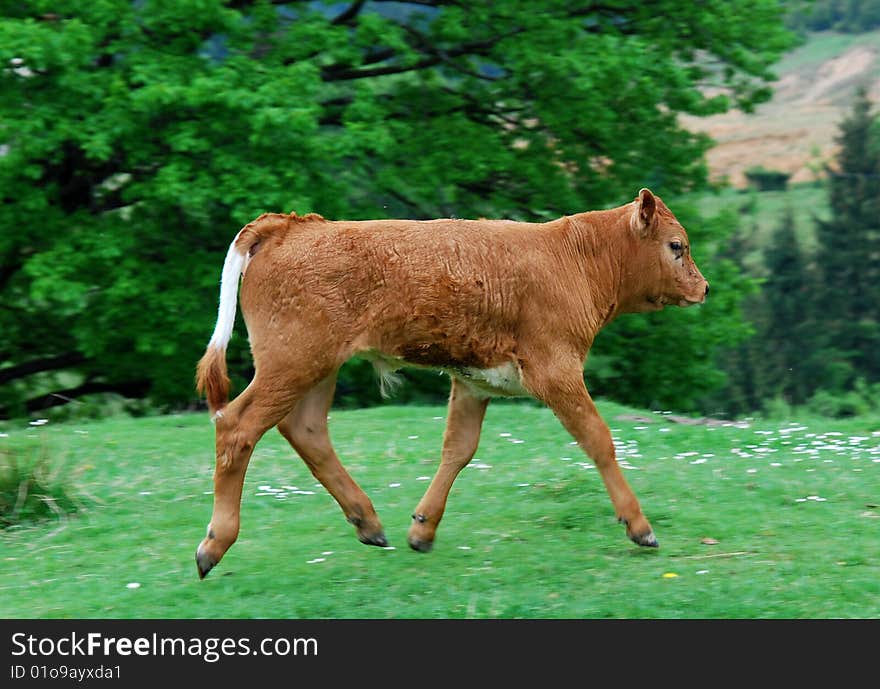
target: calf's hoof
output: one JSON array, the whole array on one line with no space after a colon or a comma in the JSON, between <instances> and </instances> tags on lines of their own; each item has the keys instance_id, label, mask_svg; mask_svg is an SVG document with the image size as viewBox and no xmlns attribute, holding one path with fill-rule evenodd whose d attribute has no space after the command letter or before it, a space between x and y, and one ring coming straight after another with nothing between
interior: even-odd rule
<instances>
[{"instance_id":1,"label":"calf's hoof","mask_svg":"<svg viewBox=\"0 0 880 689\"><path fill-rule=\"evenodd\" d=\"M381 524L374 514L373 518L367 519L357 515L347 516L346 520L355 527L358 539L361 543L383 547L387 547L388 543Z\"/></svg>"},{"instance_id":2,"label":"calf's hoof","mask_svg":"<svg viewBox=\"0 0 880 689\"><path fill-rule=\"evenodd\" d=\"M435 529L428 524L428 519L423 513L414 513L412 516L413 521L408 534L408 542L411 548L416 551L426 553L431 551L433 546Z\"/></svg>"},{"instance_id":3,"label":"calf's hoof","mask_svg":"<svg viewBox=\"0 0 880 689\"><path fill-rule=\"evenodd\" d=\"M408 542L411 548L416 551L426 553L431 552L433 545L433 541L419 538L412 536L408 536Z\"/></svg>"},{"instance_id":4,"label":"calf's hoof","mask_svg":"<svg viewBox=\"0 0 880 689\"><path fill-rule=\"evenodd\" d=\"M219 559L210 554L202 543L197 550L195 558L200 579L203 579L208 573L217 563Z\"/></svg>"},{"instance_id":5,"label":"calf's hoof","mask_svg":"<svg viewBox=\"0 0 880 689\"><path fill-rule=\"evenodd\" d=\"M658 548L659 544L653 532L649 530L648 532L640 534L628 533L629 538L635 543L641 546Z\"/></svg>"},{"instance_id":6,"label":"calf's hoof","mask_svg":"<svg viewBox=\"0 0 880 689\"><path fill-rule=\"evenodd\" d=\"M361 543L383 547L388 547L388 542L383 531L378 532L373 534L366 534L358 533L358 538Z\"/></svg>"},{"instance_id":7,"label":"calf's hoof","mask_svg":"<svg viewBox=\"0 0 880 689\"><path fill-rule=\"evenodd\" d=\"M642 524L635 525L626 519L619 517L617 520L625 525L627 536L635 543L641 546L658 548L659 544L649 524L645 518L640 516L636 521Z\"/></svg>"},{"instance_id":8,"label":"calf's hoof","mask_svg":"<svg viewBox=\"0 0 880 689\"><path fill-rule=\"evenodd\" d=\"M203 579L213 567L217 565L227 550L236 540L238 531L236 526L234 531L228 536L222 539L219 539L212 522L208 527L206 536L201 542L197 549L195 558L199 574L200 579Z\"/></svg>"}]
</instances>

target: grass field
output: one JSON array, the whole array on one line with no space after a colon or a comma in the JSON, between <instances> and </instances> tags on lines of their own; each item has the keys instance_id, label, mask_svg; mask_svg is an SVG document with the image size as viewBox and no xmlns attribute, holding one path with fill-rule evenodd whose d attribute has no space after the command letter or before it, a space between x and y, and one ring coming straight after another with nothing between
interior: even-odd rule
<instances>
[{"instance_id":1,"label":"grass field","mask_svg":"<svg viewBox=\"0 0 880 689\"><path fill-rule=\"evenodd\" d=\"M411 514L436 466L446 409L438 407L388 407L331 413L331 432L344 464L372 498L393 547L383 549L361 545L334 502L275 432L258 444L245 485L241 537L217 568L199 582L193 557L211 513L213 429L205 414L2 427L0 450L37 444L76 490L84 507L74 516L0 532L0 618L877 618L880 612L880 419L755 421L710 426L673 423L668 416L599 403L619 446L619 460L662 546L656 550L631 545L616 521L599 476L547 409L526 405L490 405L478 454L456 483L432 554L413 553L405 543Z\"/></svg>"}]
</instances>

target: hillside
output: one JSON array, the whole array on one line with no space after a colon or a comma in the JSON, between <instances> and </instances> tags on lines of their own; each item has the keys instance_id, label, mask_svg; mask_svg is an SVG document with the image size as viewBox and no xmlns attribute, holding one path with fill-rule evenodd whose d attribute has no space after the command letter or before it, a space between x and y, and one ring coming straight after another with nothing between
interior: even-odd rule
<instances>
[{"instance_id":1,"label":"hillside","mask_svg":"<svg viewBox=\"0 0 880 689\"><path fill-rule=\"evenodd\" d=\"M777 77L772 100L757 107L751 115L736 111L706 118L684 118L685 125L692 130L708 133L716 143L707 156L711 178L717 181L726 179L736 187L745 186L744 170L757 166L791 173L791 183L814 181L822 165L832 159L836 149L835 140L839 123L849 110L852 95L860 85L866 85L871 99L880 104L880 31L853 35L828 32L811 34L803 44L786 55L776 66Z\"/></svg>"}]
</instances>

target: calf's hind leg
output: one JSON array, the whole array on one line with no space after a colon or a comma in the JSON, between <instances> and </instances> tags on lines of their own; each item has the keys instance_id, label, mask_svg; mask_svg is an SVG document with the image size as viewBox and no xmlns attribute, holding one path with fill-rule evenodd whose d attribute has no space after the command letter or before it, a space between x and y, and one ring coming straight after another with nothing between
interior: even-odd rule
<instances>
[{"instance_id":1,"label":"calf's hind leg","mask_svg":"<svg viewBox=\"0 0 880 689\"><path fill-rule=\"evenodd\" d=\"M408 544L417 551L428 552L433 546L436 530L443 515L449 492L456 477L473 457L477 449L483 420L489 400L475 395L465 384L453 378L448 408L447 423L443 441L440 465L428 489L416 508L408 535Z\"/></svg>"},{"instance_id":2,"label":"calf's hind leg","mask_svg":"<svg viewBox=\"0 0 880 689\"><path fill-rule=\"evenodd\" d=\"M386 546L387 542L380 521L370 500L341 464L331 444L327 423L327 415L333 399L336 377L334 372L309 391L297 404L295 408L278 424L278 429L304 461L312 473L332 495L340 506L347 520L355 526L360 542L371 545Z\"/></svg>"},{"instance_id":3,"label":"calf's hind leg","mask_svg":"<svg viewBox=\"0 0 880 689\"><path fill-rule=\"evenodd\" d=\"M215 424L216 460L214 479L214 499L213 512L206 536L197 548L196 561L200 578L204 577L220 560L237 538L240 526L240 508L243 484L249 461L256 444L268 429L279 422L294 405L304 386L288 385L267 385L258 373L249 386L234 400L217 415Z\"/></svg>"}]
</instances>

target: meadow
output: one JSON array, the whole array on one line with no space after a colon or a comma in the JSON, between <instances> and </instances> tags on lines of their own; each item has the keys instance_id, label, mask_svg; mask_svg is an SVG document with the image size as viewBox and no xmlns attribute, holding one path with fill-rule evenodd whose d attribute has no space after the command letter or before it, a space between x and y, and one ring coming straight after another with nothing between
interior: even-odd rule
<instances>
[{"instance_id":1,"label":"meadow","mask_svg":"<svg viewBox=\"0 0 880 689\"><path fill-rule=\"evenodd\" d=\"M335 503L276 432L268 433L255 450L245 485L240 539L204 581L198 579L193 557L211 514L214 432L206 414L39 423L9 422L0 428L0 454L37 451L50 459L56 479L71 488L80 507L75 513L0 530L0 618L875 618L880 616L880 418L713 421L698 423L658 411L639 411L600 400L599 408L613 430L619 461L660 541L660 549L639 548L625 538L597 472L547 409L529 404L490 404L478 453L453 486L447 511L431 554L411 552L405 541L410 515L437 467L445 408L388 406L331 413L331 433L344 465L372 498L391 544L385 549L361 545Z\"/></svg>"}]
</instances>

